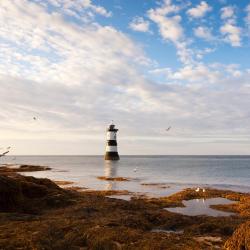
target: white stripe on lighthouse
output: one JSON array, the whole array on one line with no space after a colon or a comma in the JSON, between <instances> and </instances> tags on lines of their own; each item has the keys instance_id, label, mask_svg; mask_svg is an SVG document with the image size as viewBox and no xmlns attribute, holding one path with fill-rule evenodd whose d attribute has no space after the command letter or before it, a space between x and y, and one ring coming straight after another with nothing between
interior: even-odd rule
<instances>
[{"instance_id":1,"label":"white stripe on lighthouse","mask_svg":"<svg viewBox=\"0 0 250 250\"><path fill-rule=\"evenodd\" d=\"M107 132L107 140L116 140L116 134L117 133L111 131Z\"/></svg>"},{"instance_id":2,"label":"white stripe on lighthouse","mask_svg":"<svg viewBox=\"0 0 250 250\"><path fill-rule=\"evenodd\" d=\"M106 152L117 152L117 146L108 146L107 144L106 148Z\"/></svg>"}]
</instances>

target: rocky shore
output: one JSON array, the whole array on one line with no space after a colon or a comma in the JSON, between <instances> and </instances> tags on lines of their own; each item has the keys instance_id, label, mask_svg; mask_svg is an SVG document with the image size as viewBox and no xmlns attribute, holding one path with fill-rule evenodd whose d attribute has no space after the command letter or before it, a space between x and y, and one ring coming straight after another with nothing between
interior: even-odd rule
<instances>
[{"instance_id":1,"label":"rocky shore","mask_svg":"<svg viewBox=\"0 0 250 250\"><path fill-rule=\"evenodd\" d=\"M130 201L121 200L107 197L105 196L120 193L111 191L90 191L80 192L61 188L51 180L24 176L12 171L0 171L0 249L8 250L21 249L45 249L52 250L77 249L81 250L88 249L94 250L133 249L157 250L164 249L222 249L235 250L250 249L250 194L212 189L208 189L205 194L196 192L192 189L186 189L171 196L159 198L134 198ZM216 205L215 209L237 213L233 216L223 217L199 216L188 216L170 212L163 208L170 207L183 206L182 201L197 198L210 198L213 197L222 197L236 201L232 204L224 205ZM126 194L126 191L121 191L120 194Z\"/></svg>"},{"instance_id":2,"label":"rocky shore","mask_svg":"<svg viewBox=\"0 0 250 250\"><path fill-rule=\"evenodd\" d=\"M32 165L22 165L24 164L18 165L12 165L7 164L0 166L0 174L9 173L26 172L42 171L51 170L51 168L46 166Z\"/></svg>"}]
</instances>

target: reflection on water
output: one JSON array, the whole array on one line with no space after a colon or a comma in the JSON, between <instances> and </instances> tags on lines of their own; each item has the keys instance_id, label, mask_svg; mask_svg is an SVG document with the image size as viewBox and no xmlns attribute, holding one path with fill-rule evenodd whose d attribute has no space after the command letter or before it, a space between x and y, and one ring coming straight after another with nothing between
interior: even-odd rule
<instances>
[{"instance_id":1,"label":"reflection on water","mask_svg":"<svg viewBox=\"0 0 250 250\"><path fill-rule=\"evenodd\" d=\"M185 207L166 208L168 211L182 214L192 216L202 215L215 216L213 217L222 216L227 216L234 215L234 213L226 212L221 211L210 208L211 205L227 204L231 204L235 202L232 201L224 198L213 198L209 199L196 199L185 201L184 199L183 203Z\"/></svg>"},{"instance_id":2,"label":"reflection on water","mask_svg":"<svg viewBox=\"0 0 250 250\"><path fill-rule=\"evenodd\" d=\"M105 177L112 178L117 177L118 162L116 161L104 161L104 173ZM113 190L117 189L116 184L116 182L114 181L108 181L106 186L105 189L108 190Z\"/></svg>"}]
</instances>

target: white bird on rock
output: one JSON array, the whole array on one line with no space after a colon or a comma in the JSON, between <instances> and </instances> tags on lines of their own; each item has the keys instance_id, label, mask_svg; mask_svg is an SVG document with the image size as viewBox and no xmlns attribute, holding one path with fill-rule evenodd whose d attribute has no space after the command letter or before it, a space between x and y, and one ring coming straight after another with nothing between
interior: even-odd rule
<instances>
[{"instance_id":1,"label":"white bird on rock","mask_svg":"<svg viewBox=\"0 0 250 250\"><path fill-rule=\"evenodd\" d=\"M199 192L200 190L200 188L199 187L194 191Z\"/></svg>"}]
</instances>

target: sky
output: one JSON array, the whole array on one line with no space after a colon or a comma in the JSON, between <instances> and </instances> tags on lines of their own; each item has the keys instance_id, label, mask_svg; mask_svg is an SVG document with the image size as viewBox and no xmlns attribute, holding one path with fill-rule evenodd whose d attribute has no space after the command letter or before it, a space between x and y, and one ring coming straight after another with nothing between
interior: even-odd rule
<instances>
[{"instance_id":1,"label":"sky","mask_svg":"<svg viewBox=\"0 0 250 250\"><path fill-rule=\"evenodd\" d=\"M120 154L171 154L189 155L250 154L250 1L222 0L191 1L186 0L51 0L5 0L0 2L0 147L11 147L11 154L56 155L60 154L97 155L104 154L106 135L106 128L113 120L118 129L118 146ZM165 130L171 125L170 131Z\"/></svg>"}]
</instances>

